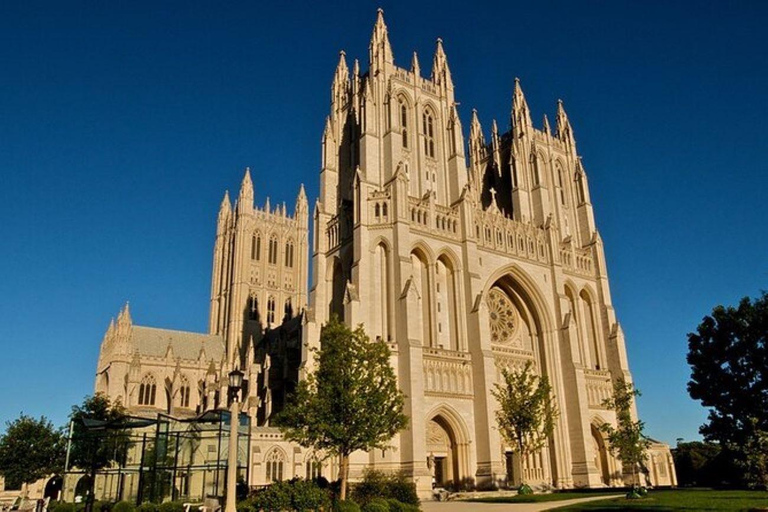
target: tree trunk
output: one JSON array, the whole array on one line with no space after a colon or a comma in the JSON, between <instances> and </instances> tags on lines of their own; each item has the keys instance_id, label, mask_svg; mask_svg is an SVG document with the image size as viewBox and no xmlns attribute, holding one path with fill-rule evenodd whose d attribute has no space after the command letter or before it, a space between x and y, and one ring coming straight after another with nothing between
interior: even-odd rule
<instances>
[{"instance_id":1,"label":"tree trunk","mask_svg":"<svg viewBox=\"0 0 768 512\"><path fill-rule=\"evenodd\" d=\"M347 484L349 468L349 454L342 454L340 462L340 478L341 482L340 495L340 501L346 500L347 490Z\"/></svg>"}]
</instances>

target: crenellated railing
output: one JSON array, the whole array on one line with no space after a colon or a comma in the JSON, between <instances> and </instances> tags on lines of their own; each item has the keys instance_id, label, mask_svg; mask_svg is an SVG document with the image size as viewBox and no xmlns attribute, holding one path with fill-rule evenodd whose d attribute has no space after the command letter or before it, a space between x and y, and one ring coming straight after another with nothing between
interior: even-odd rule
<instances>
[{"instance_id":1,"label":"crenellated railing","mask_svg":"<svg viewBox=\"0 0 768 512\"><path fill-rule=\"evenodd\" d=\"M328 252L336 248L340 245L341 241L341 225L339 215L334 215L328 222L326 226L326 236L327 240Z\"/></svg>"},{"instance_id":2,"label":"crenellated railing","mask_svg":"<svg viewBox=\"0 0 768 512\"><path fill-rule=\"evenodd\" d=\"M411 230L422 231L431 234L435 234L454 239L459 239L459 217L458 210L440 205L432 204L425 200L421 200L417 198L409 197L409 206L411 225Z\"/></svg>"},{"instance_id":3,"label":"crenellated railing","mask_svg":"<svg viewBox=\"0 0 768 512\"><path fill-rule=\"evenodd\" d=\"M567 271L586 276L592 276L594 273L594 266L593 257L590 249L584 249L575 247L571 241L560 244L560 257L563 268Z\"/></svg>"},{"instance_id":4,"label":"crenellated railing","mask_svg":"<svg viewBox=\"0 0 768 512\"><path fill-rule=\"evenodd\" d=\"M521 222L505 217L497 211L476 209L474 217L474 234L479 247L501 252L540 263L549 263L549 256L547 248L547 237L544 229L536 227L531 224Z\"/></svg>"},{"instance_id":5,"label":"crenellated railing","mask_svg":"<svg viewBox=\"0 0 768 512\"><path fill-rule=\"evenodd\" d=\"M472 372L470 354L462 352L426 347L423 350L423 372L425 393L472 399L473 394Z\"/></svg>"},{"instance_id":6,"label":"crenellated railing","mask_svg":"<svg viewBox=\"0 0 768 512\"><path fill-rule=\"evenodd\" d=\"M588 403L589 407L604 409L603 402L612 396L613 390L610 371L606 370L585 369L584 371Z\"/></svg>"}]
</instances>

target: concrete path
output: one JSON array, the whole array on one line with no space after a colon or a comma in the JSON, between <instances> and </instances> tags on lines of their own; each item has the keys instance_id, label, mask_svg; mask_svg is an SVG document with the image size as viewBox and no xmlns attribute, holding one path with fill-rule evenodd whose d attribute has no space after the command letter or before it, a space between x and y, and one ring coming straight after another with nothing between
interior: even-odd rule
<instances>
[{"instance_id":1,"label":"concrete path","mask_svg":"<svg viewBox=\"0 0 768 512\"><path fill-rule=\"evenodd\" d=\"M446 502L426 501L422 501L422 508L424 512L533 512L538 512L585 502L615 498L622 495L607 495L601 496L537 503L483 503L463 501L450 501Z\"/></svg>"}]
</instances>

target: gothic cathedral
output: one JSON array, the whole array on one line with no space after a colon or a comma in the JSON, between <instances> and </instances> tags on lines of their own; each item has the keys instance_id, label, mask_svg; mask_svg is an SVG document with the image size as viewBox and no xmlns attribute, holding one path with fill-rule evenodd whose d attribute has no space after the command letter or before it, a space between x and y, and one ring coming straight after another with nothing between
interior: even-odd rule
<instances>
[{"instance_id":1,"label":"gothic cathedral","mask_svg":"<svg viewBox=\"0 0 768 512\"><path fill-rule=\"evenodd\" d=\"M122 400L134 414L158 412L189 417L219 406L226 392L226 374L234 366L244 369L248 383L244 409L252 418L249 481L254 486L285 477L335 476L335 461L320 462L316 454L285 441L269 420L313 363L308 349L317 346L321 327L334 314L353 326L363 324L372 341L388 343L411 422L393 441L392 449L352 455L351 478L359 476L365 467L406 472L425 496L432 487L472 482L479 486L502 483L512 471L511 454L495 426L493 388L503 368L520 368L530 361L538 373L549 377L560 413L548 447L522 461L522 478L528 483L563 488L624 485L620 463L610 455L598 426L616 419L602 404L618 377L631 381L624 338L611 301L603 244L595 223L586 174L564 106L558 101L553 131L545 115L541 129L535 127L520 82L515 80L508 131L501 134L494 120L487 141L477 113L473 110L465 142L449 65L442 41L438 38L429 76L424 78L415 52L409 69L396 66L381 9L371 37L367 72L355 60L351 70L342 51L331 86L331 103L323 134L319 196L312 211L312 282L308 294L309 204L302 186L291 214L285 205L254 207L254 186L247 170L234 206L226 194L219 212L214 254L208 335L134 326L127 306L105 334L97 369L96 390ZM668 446L654 442L650 451L649 476L658 486L675 484Z\"/></svg>"}]
</instances>

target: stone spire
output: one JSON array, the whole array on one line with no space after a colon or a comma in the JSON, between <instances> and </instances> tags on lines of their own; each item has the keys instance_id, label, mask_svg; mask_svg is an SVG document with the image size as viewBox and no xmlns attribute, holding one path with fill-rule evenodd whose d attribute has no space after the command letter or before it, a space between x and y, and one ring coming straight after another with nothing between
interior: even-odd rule
<instances>
[{"instance_id":1,"label":"stone spire","mask_svg":"<svg viewBox=\"0 0 768 512\"><path fill-rule=\"evenodd\" d=\"M572 147L575 146L575 142L573 134L573 131L563 105L563 101L559 99L558 102L556 122L557 137L561 139L564 142L569 143Z\"/></svg>"},{"instance_id":2,"label":"stone spire","mask_svg":"<svg viewBox=\"0 0 768 512\"><path fill-rule=\"evenodd\" d=\"M494 167L498 175L501 176L501 168L500 145L500 140L497 123L495 119L493 119L492 126L492 138L491 142L492 146L492 152Z\"/></svg>"},{"instance_id":3,"label":"stone spire","mask_svg":"<svg viewBox=\"0 0 768 512\"><path fill-rule=\"evenodd\" d=\"M512 124L516 134L518 136L525 133L526 129L532 127L532 123L529 108L520 84L519 78L515 78L515 82L514 89L512 107Z\"/></svg>"},{"instance_id":4,"label":"stone spire","mask_svg":"<svg viewBox=\"0 0 768 512\"><path fill-rule=\"evenodd\" d=\"M413 54L411 66L411 71L416 77L420 77L420 67L417 52L414 51Z\"/></svg>"},{"instance_id":5,"label":"stone spire","mask_svg":"<svg viewBox=\"0 0 768 512\"><path fill-rule=\"evenodd\" d=\"M469 142L470 152L474 156L480 149L485 147L485 142L481 126L476 109L472 109L472 117L470 127Z\"/></svg>"},{"instance_id":6,"label":"stone spire","mask_svg":"<svg viewBox=\"0 0 768 512\"><path fill-rule=\"evenodd\" d=\"M349 69L346 62L345 51L341 50L339 54L339 59L335 73L332 88L332 103L338 106L336 108L341 108L346 102L350 87Z\"/></svg>"},{"instance_id":7,"label":"stone spire","mask_svg":"<svg viewBox=\"0 0 768 512\"><path fill-rule=\"evenodd\" d=\"M246 167L245 173L242 181L238 199L238 211L242 212L246 212L253 208L254 191L250 173L250 168Z\"/></svg>"},{"instance_id":8,"label":"stone spire","mask_svg":"<svg viewBox=\"0 0 768 512\"><path fill-rule=\"evenodd\" d=\"M221 203L218 215L217 230L218 234L222 233L231 216L232 208L228 192L226 190Z\"/></svg>"},{"instance_id":9,"label":"stone spire","mask_svg":"<svg viewBox=\"0 0 768 512\"><path fill-rule=\"evenodd\" d=\"M442 39L438 38L436 42L436 50L433 61L432 75L432 79L438 86L442 86L446 89L452 89L453 85L450 70L448 66L446 55L444 51Z\"/></svg>"},{"instance_id":10,"label":"stone spire","mask_svg":"<svg viewBox=\"0 0 768 512\"><path fill-rule=\"evenodd\" d=\"M379 8L377 12L377 18L374 27L369 47L369 63L371 75L375 75L379 71L384 69L386 63L392 65L394 61L388 35L387 27L384 21L383 13L383 9Z\"/></svg>"}]
</instances>

